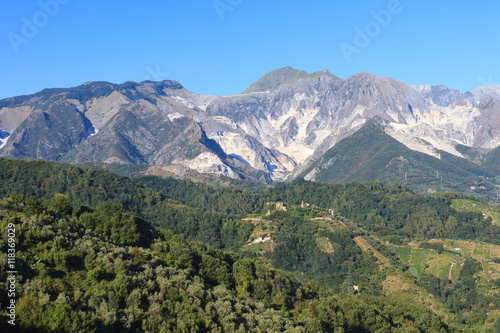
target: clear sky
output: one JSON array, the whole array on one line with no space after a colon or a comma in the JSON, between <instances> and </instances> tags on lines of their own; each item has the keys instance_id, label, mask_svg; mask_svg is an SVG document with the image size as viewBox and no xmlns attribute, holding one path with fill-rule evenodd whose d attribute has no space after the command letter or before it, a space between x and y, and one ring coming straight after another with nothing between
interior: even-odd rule
<instances>
[{"instance_id":1,"label":"clear sky","mask_svg":"<svg viewBox=\"0 0 500 333\"><path fill-rule=\"evenodd\" d=\"M241 92L265 73L285 65L311 72L325 69L342 78L363 71L404 81L410 84L442 84L464 91L480 86L500 83L500 2L493 0L459 1L403 0L313 0L309 1L231 0L85 0L0 1L0 98L34 93L44 88L76 86L88 81L105 81L114 82L170 79L178 81L188 89L198 93L228 95Z\"/></svg>"}]
</instances>

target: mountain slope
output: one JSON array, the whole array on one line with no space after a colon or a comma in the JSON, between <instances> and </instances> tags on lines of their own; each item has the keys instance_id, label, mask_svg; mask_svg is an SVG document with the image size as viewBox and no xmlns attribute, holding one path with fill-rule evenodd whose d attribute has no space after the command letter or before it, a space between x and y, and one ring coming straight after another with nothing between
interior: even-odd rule
<instances>
[{"instance_id":1,"label":"mountain slope","mask_svg":"<svg viewBox=\"0 0 500 333\"><path fill-rule=\"evenodd\" d=\"M497 317L499 296L494 292L497 281L491 280L500 267L492 262L500 252L499 242L500 228L479 212L457 211L451 206L452 199L465 197L451 193L433 196L417 195L401 184L357 183L334 185L298 180L290 184L283 183L258 192L246 192L233 187L218 189L178 180L150 177L136 181L106 172L48 162L34 161L30 162L0 159L0 197L11 195L8 199L0 200L0 222L16 224L19 268L23 293L18 300L18 321L26 331L38 331L45 327L69 331L90 331L91 327L112 330L164 326L168 331L187 321L201 328L219 328L223 331L233 331L236 323L251 332L255 324L270 317L279 323L277 331L293 331L293 327L315 332L331 332L340 327L347 331L406 331L419 326L422 331L454 331L492 328ZM414 239L448 238L446 250L472 245L471 240L481 239L481 249L468 248L466 252L473 255L453 270L452 281L438 280L443 274L425 266L426 261L449 268L429 250L387 245L386 241L403 245ZM264 256L250 259L211 248L198 242L186 241L170 232L152 227L143 220L134 216L119 204L108 200L118 201L174 232L252 257L259 236L271 235L273 242L260 243ZM6 237L0 243L0 266L6 263ZM473 258L489 258L486 267ZM221 315L229 305L234 316ZM410 254L414 251L412 260L398 259ZM492 312L490 317L473 314ZM41 194L43 203L32 194ZM152 185L158 192L141 185ZM471 319L467 324L461 320L466 317ZM359 289L355 296L353 283ZM454 260L461 260L458 251ZM492 253L486 256L488 246ZM331 286L323 290L320 285Z\"/></svg>"},{"instance_id":2,"label":"mountain slope","mask_svg":"<svg viewBox=\"0 0 500 333\"><path fill-rule=\"evenodd\" d=\"M13 132L3 150L3 154L7 154L11 156L20 157L45 158L55 160L59 160L61 156L68 152L82 142L89 136L93 134L94 130L89 120L81 113L69 104L59 101L55 101L44 105L39 109L32 111L28 118Z\"/></svg>"},{"instance_id":3,"label":"mountain slope","mask_svg":"<svg viewBox=\"0 0 500 333\"><path fill-rule=\"evenodd\" d=\"M500 175L500 146L488 153L488 154L485 158L485 162L481 165L487 170L497 175Z\"/></svg>"},{"instance_id":4,"label":"mountain slope","mask_svg":"<svg viewBox=\"0 0 500 333\"><path fill-rule=\"evenodd\" d=\"M492 157L486 160L500 144L500 87L485 87L464 93L442 86L411 86L403 82L362 72L342 80L325 70L310 74L287 66L266 74L242 94L224 97L200 95L190 91L176 81L111 83L91 82L72 88L46 89L36 94L0 100L0 156L10 156L18 158L55 160L69 163L121 165L138 164L150 173L176 169L267 183L292 179L307 169L329 150L344 139L353 135L366 123L373 119L382 124L381 131L409 149L441 160L441 166L421 169L421 175L453 168L454 181L459 181L460 170L487 177L500 175ZM356 176L334 177L334 181L341 179L371 180L367 167L359 166ZM455 190L476 185L468 174ZM425 164L415 164L415 168L436 161L425 157ZM403 178L400 172L397 177L382 177L388 179Z\"/></svg>"},{"instance_id":5,"label":"mountain slope","mask_svg":"<svg viewBox=\"0 0 500 333\"><path fill-rule=\"evenodd\" d=\"M15 330L8 323L7 298L1 297L0 323L4 332L37 332L158 331L163 332L188 330L230 332L240 331L307 332L331 332L335 330L372 332L379 331L394 332L429 329L442 332L458 332L460 328L448 319L421 305L401 303L391 297L360 295L335 295L331 289L322 288L316 283L301 283L292 274L279 270L272 270L260 259L245 259L238 255L217 250L198 242L189 242L167 231L149 227L141 220L125 211L120 205L108 202L96 207L73 208L63 195L56 196L44 204L36 198L27 199L18 195L0 201L0 221L6 225L15 223L17 247L15 266L20 279L16 280L16 289L25 291L16 297ZM1 278L7 279L7 240L1 240ZM2 284L0 291L7 296L7 286ZM142 242L136 240L148 234ZM32 222L41 219L43 223Z\"/></svg>"},{"instance_id":6,"label":"mountain slope","mask_svg":"<svg viewBox=\"0 0 500 333\"><path fill-rule=\"evenodd\" d=\"M458 190L467 193L471 193L467 186L476 185L480 183L488 186L487 192L494 192L494 186L484 181L480 176L489 176L488 172L472 163L443 152L441 159L411 150L382 131L383 126L374 121L369 121L359 130L349 137L339 142L308 168L299 175L307 180L313 180L331 183L337 183L355 181L376 181L405 183L424 192L429 189ZM464 184L462 187L456 184Z\"/></svg>"},{"instance_id":7,"label":"mountain slope","mask_svg":"<svg viewBox=\"0 0 500 333\"><path fill-rule=\"evenodd\" d=\"M192 94L175 81L167 81L155 83L147 81L142 83L129 82L119 85L100 82L90 82L78 87L67 89L50 89L31 96L9 99L2 101L5 107L0 114L0 125L7 130L1 132L2 148L0 155L5 156L57 160L73 163L102 162L107 163L161 165L180 163L200 172L212 173L242 179L246 178L269 183L269 176L260 170L240 161L239 155L227 153L221 150L217 143L207 137L202 127L214 128L210 123L210 119L200 120L200 110L191 102L195 99L201 106L212 98ZM281 153L270 151L262 146L256 148L258 160L280 157ZM11 116L22 109L21 119ZM190 102L179 96L192 96ZM253 142L252 147L261 145ZM228 126L216 122L221 127Z\"/></svg>"},{"instance_id":8,"label":"mountain slope","mask_svg":"<svg viewBox=\"0 0 500 333\"><path fill-rule=\"evenodd\" d=\"M307 72L294 69L290 67L285 67L273 71L266 74L244 91L243 94L258 92L264 92L270 90L274 90L280 86L283 85L292 83L301 79L315 79L320 78L324 74L330 74L333 78L334 76L326 70L309 74Z\"/></svg>"}]
</instances>

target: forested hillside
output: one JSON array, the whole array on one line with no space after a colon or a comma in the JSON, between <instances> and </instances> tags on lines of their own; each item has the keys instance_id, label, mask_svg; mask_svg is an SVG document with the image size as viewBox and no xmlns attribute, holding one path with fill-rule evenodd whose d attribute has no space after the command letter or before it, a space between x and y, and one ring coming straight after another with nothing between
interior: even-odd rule
<instances>
[{"instance_id":1,"label":"forested hillside","mask_svg":"<svg viewBox=\"0 0 500 333\"><path fill-rule=\"evenodd\" d=\"M95 206L107 200L113 200L139 216L189 238L198 239L218 247L238 248L248 236L248 231L240 236L241 228L235 226L238 220L235 214L241 215L259 213L263 210L265 203L278 201L297 205L306 202L325 209L334 209L337 213L358 223L370 230L385 235L393 235L404 238L416 235L430 239L439 237L471 239L479 239L495 243L499 242L500 228L491 224L491 219L484 220L479 212L459 212L450 207L452 198L443 193L430 196L417 195L401 184L364 183L354 183L334 185L303 181L299 179L289 184L281 183L269 189L251 192L234 187L216 188L184 180L164 179L153 176L133 180L104 171L47 162L35 161L29 162L0 159L0 197L15 194L48 198L57 193L65 193L73 204ZM460 195L452 194L453 198Z\"/></svg>"},{"instance_id":2,"label":"forested hillside","mask_svg":"<svg viewBox=\"0 0 500 333\"><path fill-rule=\"evenodd\" d=\"M497 195L498 174L492 165L496 158L493 150L489 155L488 164L483 167L444 151L439 151L439 158L409 148L383 131L383 126L375 121L369 121L357 132L339 142L327 151L315 162L300 174L304 178L329 183L363 182L373 181L406 183L411 189L420 193L452 191L467 194L473 194L485 200L494 200ZM469 150L473 149L463 146Z\"/></svg>"},{"instance_id":3,"label":"forested hillside","mask_svg":"<svg viewBox=\"0 0 500 333\"><path fill-rule=\"evenodd\" d=\"M56 291L47 292L55 301L63 291L68 298L82 282L90 288L79 292L90 297L83 306L79 296L63 311L78 323L103 328L143 327L151 318L148 310L154 296L181 304L160 306L167 331L176 326L180 309L187 306L200 331L211 331L213 322L230 331L241 326L245 329L258 322L246 323L240 317L235 325L221 322L220 314L201 315L197 306L207 311L205 305L193 305L191 297L169 298L149 284L140 304L131 307L141 309L143 317L134 317L125 298L113 301L116 319L110 327L97 309L112 301L106 298L119 272L116 261L121 259L131 279L141 272L152 270L148 277L153 280L164 276L154 270L161 265L181 270L204 291L199 295L215 302L219 296L210 294L223 286L236 303L243 299L257 316L271 309L277 310L271 316L282 316L282 328L300 327L314 331L332 331L340 317L345 331L357 331L368 319L353 319L363 302L376 306L391 304L404 312L409 301L421 317L403 315L407 324L425 332L425 325L456 327L474 332L478 328L493 329L499 316L500 267L495 266L493 251L488 257L472 251L461 253L453 253L452 240L478 244L500 244L500 228L491 208L485 216L479 208L482 204L472 197L450 193L421 196L401 184L355 183L335 185L299 180L256 191L247 191L234 186L216 187L180 180L151 176L131 179L105 171L40 161L29 162L0 159L0 198L9 198L2 201L2 223L22 224L19 242L22 251L26 251L23 283L40 275L48 279L47 288L59 286ZM89 286L87 274L97 266L85 265L89 253L113 253L119 251L105 260ZM245 263L246 280L236 279L237 262ZM380 310L375 310L393 327L402 328L399 319L393 321ZM280 275L289 282L259 282L260 278L272 279ZM451 207L457 202L466 202L477 210ZM440 271L440 261L448 260L449 276ZM39 307L49 314L53 303L48 301ZM42 325L41 314L34 315L37 319L25 325ZM344 304L352 294L361 303ZM42 258L60 250L66 252L46 260ZM375 331L378 324L371 324L360 331ZM80 247L80 241L89 238L89 249ZM346 311L350 313L332 317L329 312ZM451 259L460 264L452 274ZM283 283L289 289L278 291L274 289ZM305 287L316 289L305 297ZM433 239L441 239L447 247L440 246ZM421 315L422 308L429 308L429 313ZM81 256L73 262L70 256ZM125 312L129 323L124 325ZM41 262L45 270L37 268Z\"/></svg>"},{"instance_id":4,"label":"forested hillside","mask_svg":"<svg viewBox=\"0 0 500 333\"><path fill-rule=\"evenodd\" d=\"M133 332L137 331L164 332L208 331L243 332L363 332L376 331L393 332L458 331L457 327L425 308L397 302L391 298L341 294L336 295L311 280L302 285L290 274L280 270L271 270L260 259L245 259L235 254L222 252L198 242L188 242L169 231L151 228L145 222L125 211L120 204L105 202L95 207L73 207L65 196L59 194L43 203L37 198L26 199L20 194L0 201L0 223L3 230L9 227L16 230L16 263L18 274L16 313L16 332ZM8 331L6 285L1 283L0 295L2 332ZM7 237L3 232L1 242L0 278L4 281L7 277Z\"/></svg>"}]
</instances>

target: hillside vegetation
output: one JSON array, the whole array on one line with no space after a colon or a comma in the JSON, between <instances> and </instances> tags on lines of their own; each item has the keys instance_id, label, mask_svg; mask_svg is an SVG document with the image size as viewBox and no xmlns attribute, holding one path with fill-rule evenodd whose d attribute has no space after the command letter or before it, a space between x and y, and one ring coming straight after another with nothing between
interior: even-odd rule
<instances>
[{"instance_id":1,"label":"hillside vegetation","mask_svg":"<svg viewBox=\"0 0 500 333\"><path fill-rule=\"evenodd\" d=\"M0 180L1 222L18 224L19 262L22 268L22 284L30 283L29 292L21 292L22 297L49 294L49 300L25 313L25 329L56 330L45 317L60 304L56 302L62 292L69 298L61 311L74 323L103 330L150 330L154 327L163 327L168 331L181 327L196 327L180 323L186 319L202 331L264 330L259 322L269 316L279 321L274 331L305 330L313 331L388 331L392 330L441 331L495 329L500 304L497 260L500 226L479 208L490 207L468 196L446 193L424 196L416 194L402 184L354 183L335 185L299 180L256 191L246 191L234 186L218 188L183 180L150 176L132 179L104 171L40 161L29 162L0 159ZM177 281L176 274L185 274L186 283L176 295L170 297L157 280L163 277ZM209 301L217 302L227 297L234 306L226 313L234 318L223 324L222 313L206 309ZM131 279L125 290L119 291L122 280L116 280L121 270ZM141 290L140 303L129 303L128 299L135 287ZM374 308L375 322L361 314ZM466 203L479 209L455 208L456 203ZM197 283L196 292L187 290L191 282ZM157 302L160 310L150 310ZM140 309L138 318L133 314L135 309ZM138 277L146 271L148 277Z\"/></svg>"},{"instance_id":2,"label":"hillside vegetation","mask_svg":"<svg viewBox=\"0 0 500 333\"><path fill-rule=\"evenodd\" d=\"M293 332L372 331L458 331L432 312L422 307L401 304L390 298L363 296L337 295L311 281L301 285L292 275L279 270L270 270L261 260L244 258L217 250L198 242L188 242L168 231L150 228L141 220L128 213L119 204L106 202L94 208L82 207L75 209L64 195L56 195L44 204L36 198L25 199L21 194L0 201L0 219L3 230L11 223L16 229L16 263L18 274L16 314L18 332L134 332L138 330L154 332L217 331ZM6 280L7 240L4 233L0 242L1 251L1 279ZM2 331L7 330L6 315L6 286L2 283L0 292L2 307Z\"/></svg>"},{"instance_id":3,"label":"hillside vegetation","mask_svg":"<svg viewBox=\"0 0 500 333\"><path fill-rule=\"evenodd\" d=\"M497 171L487 166L479 166L465 159L459 158L443 151L439 151L440 158L412 150L383 131L380 124L375 121L369 121L362 128L352 135L344 139L328 150L314 163L301 173L302 177L328 183L362 182L373 181L406 183L408 187L420 193L452 191L472 195L492 201L497 195L499 180Z\"/></svg>"}]
</instances>

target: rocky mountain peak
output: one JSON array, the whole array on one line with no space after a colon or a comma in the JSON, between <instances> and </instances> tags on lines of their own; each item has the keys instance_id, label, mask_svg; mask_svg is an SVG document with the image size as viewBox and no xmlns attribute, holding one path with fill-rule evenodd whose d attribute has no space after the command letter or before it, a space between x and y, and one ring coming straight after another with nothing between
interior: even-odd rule
<instances>
[{"instance_id":1,"label":"rocky mountain peak","mask_svg":"<svg viewBox=\"0 0 500 333\"><path fill-rule=\"evenodd\" d=\"M380 80L375 74L367 72L361 72L357 73L348 77L347 80L348 81L355 81L365 83L371 83L375 81Z\"/></svg>"},{"instance_id":2,"label":"rocky mountain peak","mask_svg":"<svg viewBox=\"0 0 500 333\"><path fill-rule=\"evenodd\" d=\"M499 99L500 99L500 85L494 85L492 86L485 86L477 88L471 91L470 93L479 100L483 99L484 97L488 95L494 98Z\"/></svg>"},{"instance_id":3,"label":"rocky mountain peak","mask_svg":"<svg viewBox=\"0 0 500 333\"><path fill-rule=\"evenodd\" d=\"M289 84L295 82L300 79L316 79L325 76L337 78L327 70L318 71L310 74L304 71L295 69L291 67L287 66L270 72L266 74L254 83L247 89L242 93L244 94L258 92L263 92L276 89L282 85Z\"/></svg>"},{"instance_id":4,"label":"rocky mountain peak","mask_svg":"<svg viewBox=\"0 0 500 333\"><path fill-rule=\"evenodd\" d=\"M178 82L172 80L113 83L93 81L71 88L46 89L36 94L0 100L0 156L16 156L26 158L42 158L72 162L135 163L159 166L174 164L205 173L213 173L238 178L263 179L277 181L292 178L307 168L333 147L356 133L373 119L381 126L380 130L409 149L439 158L444 152L461 159L465 158L457 144L479 151L483 154L474 160L481 161L482 156L500 145L500 86L484 87L465 93L442 85L411 86L404 82L363 72L341 79L326 70L310 73L290 67L284 67L265 74L242 94L230 96L204 96L187 90ZM354 146L364 151L365 147Z\"/></svg>"},{"instance_id":5,"label":"rocky mountain peak","mask_svg":"<svg viewBox=\"0 0 500 333\"><path fill-rule=\"evenodd\" d=\"M161 89L166 89L179 90L184 88L179 82L171 80L155 81L146 80L141 82L142 85L152 85L157 87Z\"/></svg>"}]
</instances>

